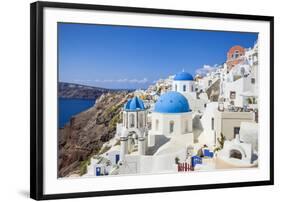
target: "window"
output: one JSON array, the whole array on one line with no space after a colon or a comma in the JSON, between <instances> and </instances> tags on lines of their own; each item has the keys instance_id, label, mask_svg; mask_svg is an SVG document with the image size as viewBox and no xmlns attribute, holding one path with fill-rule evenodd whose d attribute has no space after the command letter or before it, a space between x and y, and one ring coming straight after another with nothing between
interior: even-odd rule
<instances>
[{"instance_id":1,"label":"window","mask_svg":"<svg viewBox=\"0 0 281 202\"><path fill-rule=\"evenodd\" d=\"M156 131L160 130L159 129L159 120L156 120L156 125L155 123L156 127Z\"/></svg>"},{"instance_id":2,"label":"window","mask_svg":"<svg viewBox=\"0 0 281 202\"><path fill-rule=\"evenodd\" d=\"M255 84L255 78L251 78L251 83L254 84Z\"/></svg>"},{"instance_id":3,"label":"window","mask_svg":"<svg viewBox=\"0 0 281 202\"><path fill-rule=\"evenodd\" d=\"M149 122L147 123L147 127L150 131L152 126L151 122Z\"/></svg>"},{"instance_id":4,"label":"window","mask_svg":"<svg viewBox=\"0 0 281 202\"><path fill-rule=\"evenodd\" d=\"M230 99L235 99L236 97L236 92L234 91L230 91Z\"/></svg>"},{"instance_id":5,"label":"window","mask_svg":"<svg viewBox=\"0 0 281 202\"><path fill-rule=\"evenodd\" d=\"M143 115L144 114L140 113L139 118L139 127L142 128L143 126Z\"/></svg>"},{"instance_id":6,"label":"window","mask_svg":"<svg viewBox=\"0 0 281 202\"><path fill-rule=\"evenodd\" d=\"M234 127L234 139L236 135L239 134L240 130L240 127Z\"/></svg>"},{"instance_id":7,"label":"window","mask_svg":"<svg viewBox=\"0 0 281 202\"><path fill-rule=\"evenodd\" d=\"M169 126L169 130L170 134L174 132L174 121L170 121Z\"/></svg>"},{"instance_id":8,"label":"window","mask_svg":"<svg viewBox=\"0 0 281 202\"><path fill-rule=\"evenodd\" d=\"M237 50L236 50L232 56L233 59L237 59L240 55L242 56L243 55L238 53L240 52Z\"/></svg>"},{"instance_id":9,"label":"window","mask_svg":"<svg viewBox=\"0 0 281 202\"><path fill-rule=\"evenodd\" d=\"M135 122L134 118L135 120L135 115L134 114L130 114L129 119L131 129L133 127L135 127Z\"/></svg>"},{"instance_id":10,"label":"window","mask_svg":"<svg viewBox=\"0 0 281 202\"><path fill-rule=\"evenodd\" d=\"M212 116L211 123L211 127L213 131L214 129L214 118Z\"/></svg>"},{"instance_id":11,"label":"window","mask_svg":"<svg viewBox=\"0 0 281 202\"><path fill-rule=\"evenodd\" d=\"M244 67L241 67L240 72L240 73L243 78L245 76L245 72L246 72Z\"/></svg>"},{"instance_id":12,"label":"window","mask_svg":"<svg viewBox=\"0 0 281 202\"><path fill-rule=\"evenodd\" d=\"M185 123L185 133L188 133L188 120L186 120Z\"/></svg>"},{"instance_id":13,"label":"window","mask_svg":"<svg viewBox=\"0 0 281 202\"><path fill-rule=\"evenodd\" d=\"M186 85L183 85L183 92L187 91L186 90Z\"/></svg>"},{"instance_id":14,"label":"window","mask_svg":"<svg viewBox=\"0 0 281 202\"><path fill-rule=\"evenodd\" d=\"M242 155L240 151L234 149L230 151L230 158L242 159Z\"/></svg>"}]
</instances>

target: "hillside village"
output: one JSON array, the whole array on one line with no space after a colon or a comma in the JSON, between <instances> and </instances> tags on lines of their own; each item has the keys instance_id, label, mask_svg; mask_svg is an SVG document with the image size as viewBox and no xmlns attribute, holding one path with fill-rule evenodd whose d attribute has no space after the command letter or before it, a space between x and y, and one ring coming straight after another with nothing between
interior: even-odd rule
<instances>
[{"instance_id":1,"label":"hillside village","mask_svg":"<svg viewBox=\"0 0 281 202\"><path fill-rule=\"evenodd\" d=\"M250 48L245 48L238 45L231 48L227 53L227 59L223 64L207 70L206 74L198 74L194 76L184 70L174 74L165 79L161 79L147 89L134 91L132 98L127 100L119 114L120 119L116 124L115 136L103 145L98 153L87 160L80 175L87 177L92 176L142 174L208 171L219 169L252 168L258 166L258 122L259 86L258 41L254 46Z\"/></svg>"}]
</instances>

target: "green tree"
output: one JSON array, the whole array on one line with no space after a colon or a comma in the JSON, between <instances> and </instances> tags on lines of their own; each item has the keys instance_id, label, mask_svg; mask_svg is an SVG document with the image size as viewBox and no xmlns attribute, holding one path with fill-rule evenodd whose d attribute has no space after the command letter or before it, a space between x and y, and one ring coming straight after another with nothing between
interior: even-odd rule
<instances>
[{"instance_id":1,"label":"green tree","mask_svg":"<svg viewBox=\"0 0 281 202\"><path fill-rule=\"evenodd\" d=\"M220 132L220 137L217 138L217 140L219 144L218 145L214 150L214 151L218 151L222 149L224 145L225 140L226 140L225 136L221 133Z\"/></svg>"},{"instance_id":2,"label":"green tree","mask_svg":"<svg viewBox=\"0 0 281 202\"><path fill-rule=\"evenodd\" d=\"M180 160L179 157L175 157L175 163L178 164L179 164Z\"/></svg>"}]
</instances>

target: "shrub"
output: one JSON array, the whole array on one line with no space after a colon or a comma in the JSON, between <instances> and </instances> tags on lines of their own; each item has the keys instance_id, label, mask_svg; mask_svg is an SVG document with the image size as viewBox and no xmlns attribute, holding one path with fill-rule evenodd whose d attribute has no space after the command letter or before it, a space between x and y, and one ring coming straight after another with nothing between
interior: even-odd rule
<instances>
[{"instance_id":1,"label":"shrub","mask_svg":"<svg viewBox=\"0 0 281 202\"><path fill-rule=\"evenodd\" d=\"M226 139L224 135L223 135L221 132L220 137L217 138L217 140L219 144L214 150L214 152L216 152L222 149L224 145L225 139Z\"/></svg>"},{"instance_id":2,"label":"shrub","mask_svg":"<svg viewBox=\"0 0 281 202\"><path fill-rule=\"evenodd\" d=\"M109 127L110 131L112 131L116 129L117 122L118 123L121 119L121 118L120 114L118 114L114 116L109 123Z\"/></svg>"},{"instance_id":3,"label":"shrub","mask_svg":"<svg viewBox=\"0 0 281 202\"><path fill-rule=\"evenodd\" d=\"M103 146L99 152L99 154L103 154L108 151L111 147L106 145L104 146Z\"/></svg>"},{"instance_id":4,"label":"shrub","mask_svg":"<svg viewBox=\"0 0 281 202\"><path fill-rule=\"evenodd\" d=\"M175 163L178 164L180 163L180 161L179 157L175 157Z\"/></svg>"},{"instance_id":5,"label":"shrub","mask_svg":"<svg viewBox=\"0 0 281 202\"><path fill-rule=\"evenodd\" d=\"M119 144L121 143L119 139L114 145L114 146L121 145Z\"/></svg>"},{"instance_id":6,"label":"shrub","mask_svg":"<svg viewBox=\"0 0 281 202\"><path fill-rule=\"evenodd\" d=\"M91 163L91 157L88 157L88 158L80 163L80 176L81 176L87 173L87 168Z\"/></svg>"}]
</instances>

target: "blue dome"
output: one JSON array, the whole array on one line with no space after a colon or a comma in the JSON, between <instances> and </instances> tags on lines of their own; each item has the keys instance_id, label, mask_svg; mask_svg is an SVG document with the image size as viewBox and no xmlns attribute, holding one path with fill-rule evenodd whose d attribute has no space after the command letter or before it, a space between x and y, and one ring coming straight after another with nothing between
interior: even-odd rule
<instances>
[{"instance_id":1,"label":"blue dome","mask_svg":"<svg viewBox=\"0 0 281 202\"><path fill-rule=\"evenodd\" d=\"M190 74L186 72L183 71L175 75L174 80L193 80L193 76Z\"/></svg>"},{"instance_id":2,"label":"blue dome","mask_svg":"<svg viewBox=\"0 0 281 202\"><path fill-rule=\"evenodd\" d=\"M143 110L145 109L143 101L139 98L137 97L132 98L134 99L129 99L125 105L124 104L124 109L127 111L134 111Z\"/></svg>"},{"instance_id":3,"label":"blue dome","mask_svg":"<svg viewBox=\"0 0 281 202\"><path fill-rule=\"evenodd\" d=\"M156 112L163 113L181 113L190 112L191 110L190 111L188 100L180 93L173 91L171 91L160 96L155 105L154 111Z\"/></svg>"}]
</instances>

